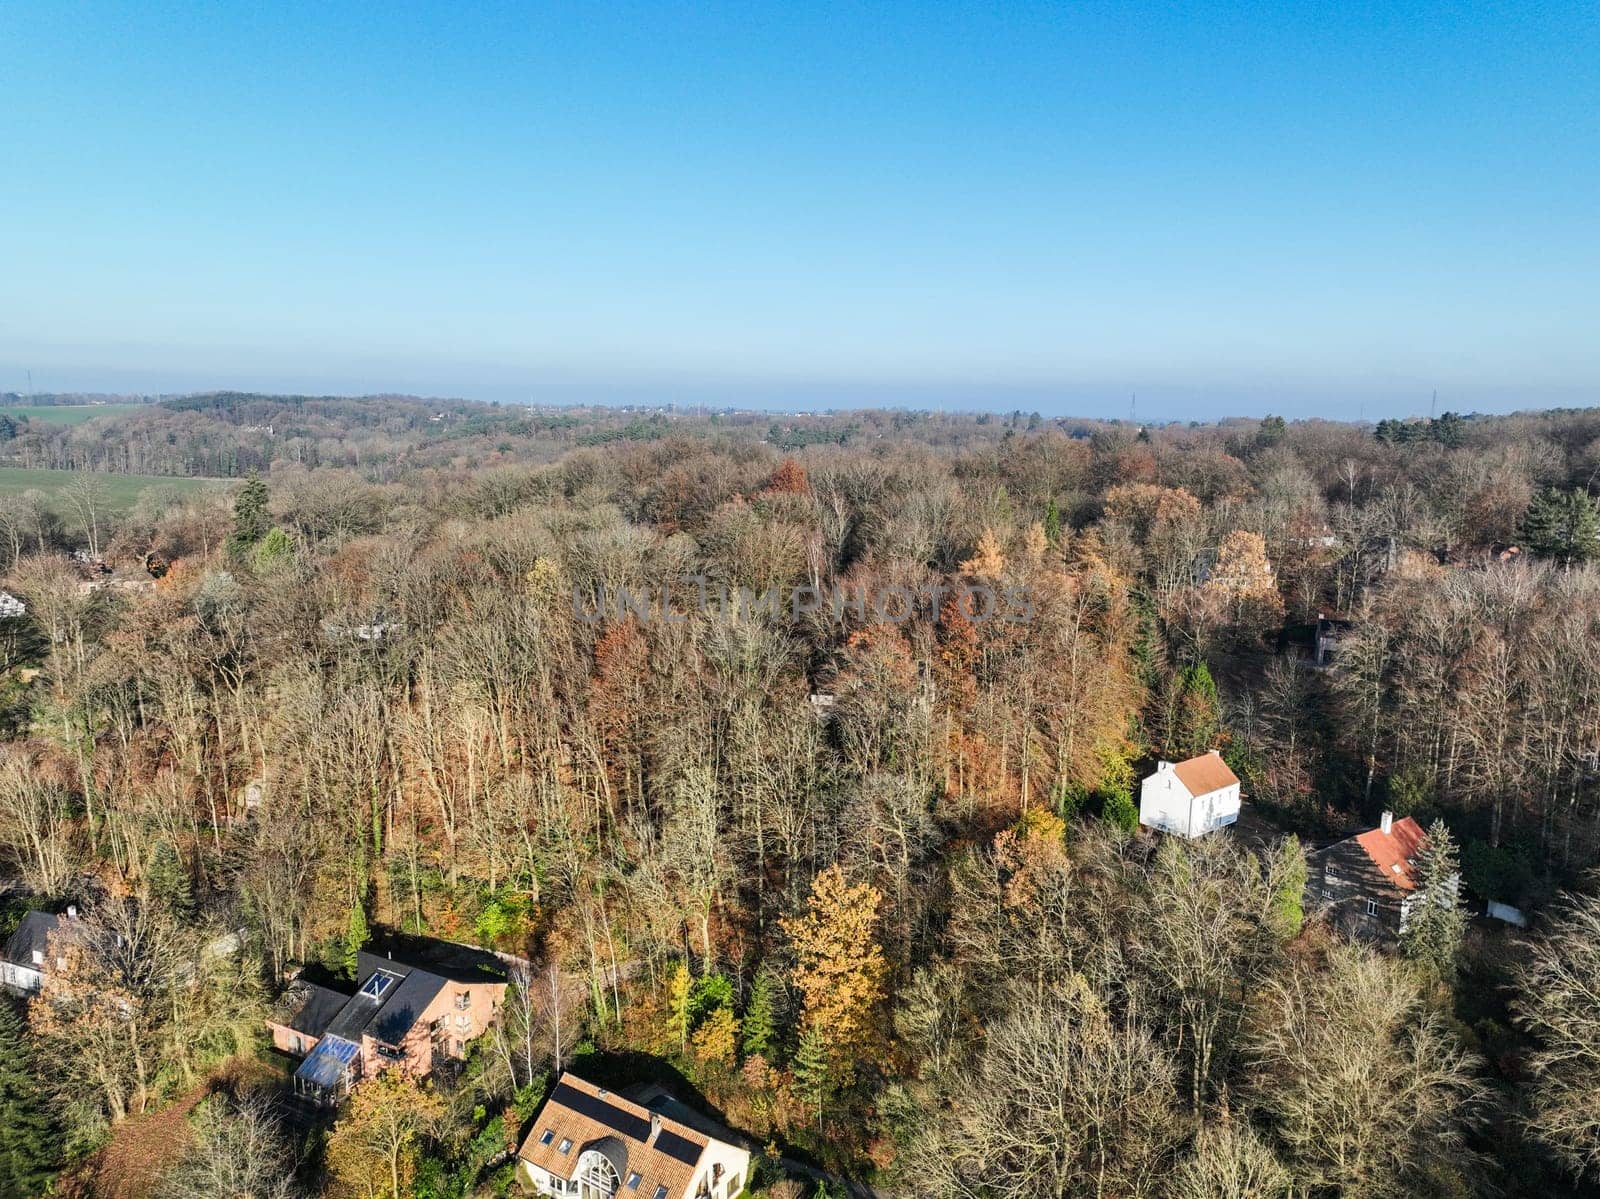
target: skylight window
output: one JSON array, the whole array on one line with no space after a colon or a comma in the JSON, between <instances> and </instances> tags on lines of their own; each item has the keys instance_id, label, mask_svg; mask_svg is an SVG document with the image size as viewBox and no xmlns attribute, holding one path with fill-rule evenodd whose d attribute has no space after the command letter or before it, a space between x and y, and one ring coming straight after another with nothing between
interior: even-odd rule
<instances>
[{"instance_id":1,"label":"skylight window","mask_svg":"<svg viewBox=\"0 0 1600 1199\"><path fill-rule=\"evenodd\" d=\"M659 1184L652 1199L666 1199L668 1189L665 1184Z\"/></svg>"},{"instance_id":2,"label":"skylight window","mask_svg":"<svg viewBox=\"0 0 1600 1199\"><path fill-rule=\"evenodd\" d=\"M638 1172L634 1171L628 1174L626 1182L627 1189L633 1190L637 1190L641 1180L641 1176Z\"/></svg>"},{"instance_id":3,"label":"skylight window","mask_svg":"<svg viewBox=\"0 0 1600 1199\"><path fill-rule=\"evenodd\" d=\"M568 1138L563 1138L558 1147L558 1152L562 1154L568 1153L572 1145L572 1141Z\"/></svg>"},{"instance_id":4,"label":"skylight window","mask_svg":"<svg viewBox=\"0 0 1600 1199\"><path fill-rule=\"evenodd\" d=\"M553 1130L546 1129L541 1135L539 1141L540 1145L549 1145L553 1139Z\"/></svg>"},{"instance_id":5,"label":"skylight window","mask_svg":"<svg viewBox=\"0 0 1600 1199\"><path fill-rule=\"evenodd\" d=\"M397 980L397 976L380 970L373 973L359 991L360 995L376 999L381 999Z\"/></svg>"}]
</instances>

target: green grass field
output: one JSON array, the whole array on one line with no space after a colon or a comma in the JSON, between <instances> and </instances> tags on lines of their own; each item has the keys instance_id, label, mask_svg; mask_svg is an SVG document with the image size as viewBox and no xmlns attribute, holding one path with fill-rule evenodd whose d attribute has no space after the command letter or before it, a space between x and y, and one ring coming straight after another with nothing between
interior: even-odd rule
<instances>
[{"instance_id":1,"label":"green grass field","mask_svg":"<svg viewBox=\"0 0 1600 1199\"><path fill-rule=\"evenodd\" d=\"M0 406L0 415L6 415L16 418L27 418L31 423L53 425L70 425L101 417L117 417L151 406L139 404L104 404L98 405L46 406Z\"/></svg>"},{"instance_id":2,"label":"green grass field","mask_svg":"<svg viewBox=\"0 0 1600 1199\"><path fill-rule=\"evenodd\" d=\"M187 492L207 488L226 487L231 481L222 479L114 474L95 474L95 478L104 488L112 507L120 511L128 509L144 491L154 488L166 488ZM74 478L78 472L59 470L0 467L0 495L16 494L31 489L36 489L51 497L53 507L60 511L60 505L55 500L56 494Z\"/></svg>"}]
</instances>

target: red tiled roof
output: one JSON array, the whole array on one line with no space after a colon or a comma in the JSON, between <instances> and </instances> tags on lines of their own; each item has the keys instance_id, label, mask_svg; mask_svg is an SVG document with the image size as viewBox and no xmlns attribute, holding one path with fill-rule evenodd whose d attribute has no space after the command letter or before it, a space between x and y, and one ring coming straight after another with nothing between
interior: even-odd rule
<instances>
[{"instance_id":1,"label":"red tiled roof","mask_svg":"<svg viewBox=\"0 0 1600 1199\"><path fill-rule=\"evenodd\" d=\"M1357 835L1356 840L1384 878L1401 890L1414 890L1417 885L1413 863L1426 840L1425 833L1413 818L1408 817L1392 822L1390 833L1384 833L1380 827Z\"/></svg>"},{"instance_id":2,"label":"red tiled roof","mask_svg":"<svg viewBox=\"0 0 1600 1199\"><path fill-rule=\"evenodd\" d=\"M1173 770L1194 797L1202 796L1229 786L1237 785L1240 781L1218 752L1212 751L1175 764Z\"/></svg>"}]
</instances>

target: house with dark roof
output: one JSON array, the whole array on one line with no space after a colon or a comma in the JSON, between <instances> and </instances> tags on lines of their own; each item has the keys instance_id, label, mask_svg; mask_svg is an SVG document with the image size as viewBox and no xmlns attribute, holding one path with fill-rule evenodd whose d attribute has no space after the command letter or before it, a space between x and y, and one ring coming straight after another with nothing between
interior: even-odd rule
<instances>
[{"instance_id":1,"label":"house with dark roof","mask_svg":"<svg viewBox=\"0 0 1600 1199\"><path fill-rule=\"evenodd\" d=\"M356 983L351 993L310 981L298 981L289 989L279 1017L266 1022L278 1050L303 1058L293 1078L296 1095L319 1104L335 1104L357 1082L394 1066L418 1077L429 1075L439 1064L464 1058L466 1045L488 1028L503 1001L506 981L479 972L458 972L407 964L392 958L364 952L358 954Z\"/></svg>"},{"instance_id":2,"label":"house with dark roof","mask_svg":"<svg viewBox=\"0 0 1600 1199\"><path fill-rule=\"evenodd\" d=\"M1427 839L1422 827L1410 816L1397 820L1385 810L1378 826L1307 854L1306 911L1320 911L1332 925L1353 938L1376 941L1396 939L1406 930L1408 913L1418 893L1417 863Z\"/></svg>"},{"instance_id":3,"label":"house with dark roof","mask_svg":"<svg viewBox=\"0 0 1600 1199\"><path fill-rule=\"evenodd\" d=\"M28 996L38 993L51 970L64 968L65 964L61 956L70 937L77 931L78 915L76 907L69 907L64 915L58 915L41 911L31 911L24 914L18 927L0 951L0 986L19 995Z\"/></svg>"},{"instance_id":4,"label":"house with dark roof","mask_svg":"<svg viewBox=\"0 0 1600 1199\"><path fill-rule=\"evenodd\" d=\"M568 1072L562 1075L519 1151L520 1173L537 1195L576 1196L580 1199L730 1199L742 1193L750 1178L750 1152L686 1121L609 1091Z\"/></svg>"},{"instance_id":5,"label":"house with dark roof","mask_svg":"<svg viewBox=\"0 0 1600 1199\"><path fill-rule=\"evenodd\" d=\"M1241 803L1240 781L1216 749L1178 763L1160 760L1156 772L1142 781L1139 815L1141 825L1168 833L1193 839L1234 823L1238 819Z\"/></svg>"}]
</instances>

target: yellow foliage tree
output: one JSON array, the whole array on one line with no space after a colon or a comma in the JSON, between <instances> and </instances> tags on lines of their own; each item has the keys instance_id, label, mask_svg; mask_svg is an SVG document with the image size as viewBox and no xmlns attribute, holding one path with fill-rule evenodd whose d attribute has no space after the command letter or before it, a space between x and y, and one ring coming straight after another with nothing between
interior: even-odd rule
<instances>
[{"instance_id":1,"label":"yellow foliage tree","mask_svg":"<svg viewBox=\"0 0 1600 1199\"><path fill-rule=\"evenodd\" d=\"M812 1029L824 1037L831 1056L844 1067L869 1047L875 1035L874 1010L884 997L886 962L874 930L882 895L870 884L850 884L837 864L820 873L814 880L807 910L802 915L782 920L783 927L792 941L796 959L792 980L803 997L802 1030Z\"/></svg>"},{"instance_id":2,"label":"yellow foliage tree","mask_svg":"<svg viewBox=\"0 0 1600 1199\"><path fill-rule=\"evenodd\" d=\"M961 563L960 568L962 573L970 576L993 579L999 577L1004 571L1006 564L997 537L991 528L986 527L978 541L973 557Z\"/></svg>"},{"instance_id":3,"label":"yellow foliage tree","mask_svg":"<svg viewBox=\"0 0 1600 1199\"><path fill-rule=\"evenodd\" d=\"M399 1069L392 1068L356 1087L327 1141L326 1163L341 1193L366 1199L399 1199L408 1193L417 1162L418 1142L441 1121L446 1106L440 1096Z\"/></svg>"},{"instance_id":4,"label":"yellow foliage tree","mask_svg":"<svg viewBox=\"0 0 1600 1199\"><path fill-rule=\"evenodd\" d=\"M692 1044L695 1056L705 1062L731 1066L734 1062L740 1024L729 1007L720 1006L707 1016L693 1035Z\"/></svg>"}]
</instances>

